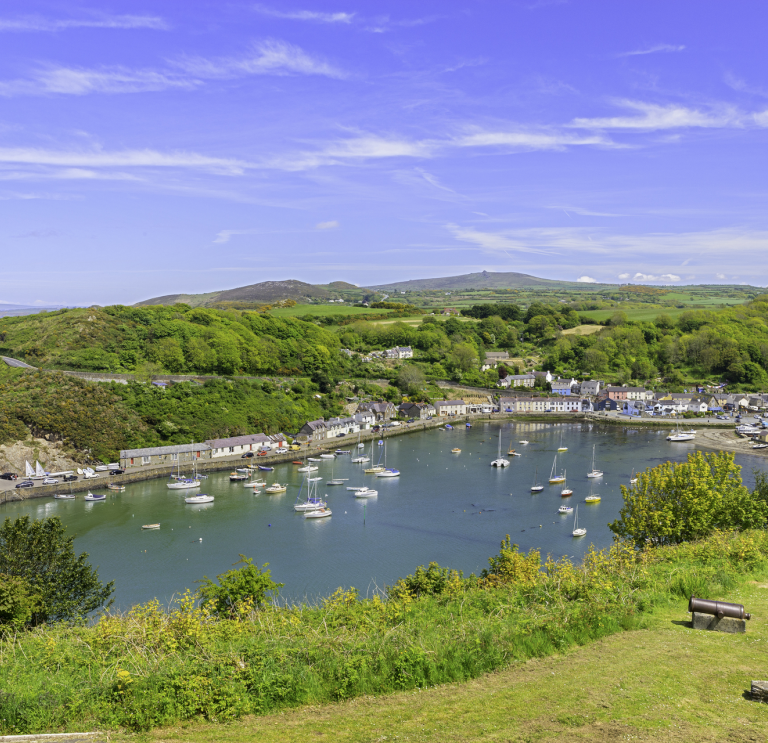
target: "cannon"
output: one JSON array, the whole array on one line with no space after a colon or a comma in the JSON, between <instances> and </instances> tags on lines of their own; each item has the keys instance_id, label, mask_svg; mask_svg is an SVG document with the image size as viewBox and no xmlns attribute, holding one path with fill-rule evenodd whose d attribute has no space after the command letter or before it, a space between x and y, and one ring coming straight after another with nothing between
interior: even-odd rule
<instances>
[{"instance_id":1,"label":"cannon","mask_svg":"<svg viewBox=\"0 0 768 743\"><path fill-rule=\"evenodd\" d=\"M751 619L751 615L745 611L743 605L697 598L691 595L689 602L688 610L692 613L692 625L694 629L700 629L713 630L731 633L742 633L746 631L746 620Z\"/></svg>"},{"instance_id":2,"label":"cannon","mask_svg":"<svg viewBox=\"0 0 768 743\"><path fill-rule=\"evenodd\" d=\"M722 602L698 598L690 596L688 611L716 616L719 620L725 617L741 620L751 620L751 615L745 612L743 605L732 603Z\"/></svg>"}]
</instances>

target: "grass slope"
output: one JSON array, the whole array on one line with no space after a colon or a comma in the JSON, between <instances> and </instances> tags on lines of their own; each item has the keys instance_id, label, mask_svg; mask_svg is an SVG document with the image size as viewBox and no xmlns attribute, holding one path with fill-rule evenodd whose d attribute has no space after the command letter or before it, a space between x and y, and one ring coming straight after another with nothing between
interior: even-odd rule
<instances>
[{"instance_id":1,"label":"grass slope","mask_svg":"<svg viewBox=\"0 0 768 743\"><path fill-rule=\"evenodd\" d=\"M690 616L684 599L649 616L646 628L619 634L550 658L531 660L468 682L375 697L370 696L338 704L302 708L264 717L250 717L225 727L196 724L161 729L138 737L142 742L235 743L257 740L261 743L283 743L312 740L352 743L392 740L456 743L481 740L528 743L539 741L761 741L768 739L768 707L744 698L752 679L766 678L765 646L768 641L768 586L761 575L722 598L744 604L754 614L745 636L693 630L686 625ZM118 735L113 741L130 740Z\"/></svg>"}]
</instances>

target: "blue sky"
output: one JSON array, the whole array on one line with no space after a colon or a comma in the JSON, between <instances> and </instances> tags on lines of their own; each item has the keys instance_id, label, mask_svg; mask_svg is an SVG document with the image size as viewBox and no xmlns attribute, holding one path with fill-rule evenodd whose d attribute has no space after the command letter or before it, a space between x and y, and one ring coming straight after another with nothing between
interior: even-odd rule
<instances>
[{"instance_id":1,"label":"blue sky","mask_svg":"<svg viewBox=\"0 0 768 743\"><path fill-rule=\"evenodd\" d=\"M472 2L203 2L195 0L66 3L6 0L0 12L0 301L16 303L130 303L164 293L212 291L267 280L294 278L314 283L344 280L362 285L475 271L518 271L548 278L644 283L768 283L767 149L768 85L764 36L768 7L754 1L476 0Z\"/></svg>"}]
</instances>

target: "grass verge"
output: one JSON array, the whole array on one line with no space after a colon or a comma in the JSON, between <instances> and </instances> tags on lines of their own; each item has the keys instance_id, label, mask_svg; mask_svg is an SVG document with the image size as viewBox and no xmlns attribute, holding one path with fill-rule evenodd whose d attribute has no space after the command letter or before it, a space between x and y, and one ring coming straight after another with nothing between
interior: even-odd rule
<instances>
[{"instance_id":1,"label":"grass verge","mask_svg":"<svg viewBox=\"0 0 768 743\"><path fill-rule=\"evenodd\" d=\"M257 612L243 605L227 620L210 616L187 595L171 613L152 603L136 607L127 614L106 616L93 627L45 628L5 638L0 645L0 730L4 733L101 729L144 731L188 721L229 722L233 727L195 727L198 740L252 739L256 730L266 740L296 740L324 735L335 740L383 740L393 725L412 740L471 740L491 733L501 740L539 740L564 729L572 737L597 725L639 725L638 731L659 734L665 714L696 722L705 733L713 708L725 698L707 690L717 678L724 695L763 675L757 659L764 659L766 634L757 618L746 637L684 634L682 625L669 625L671 618L684 620L684 598L691 594L744 602L758 617L765 616L768 603L748 581L763 581L768 570L768 534L758 531L716 535L704 541L638 553L620 545L609 551L589 551L582 565L548 559L542 566L538 552L520 553L507 539L482 575L466 577L433 564L390 586L388 599L359 600L354 591L339 591L316 606L273 607ZM146 734L150 741L192 735L188 729ZM732 712L751 724L756 714L751 707ZM238 723L249 714L273 715ZM509 737L518 720L522 737ZM596 648L613 648L603 660ZM640 642L636 639L660 632L658 638ZM727 661L738 649L739 663ZM702 676L688 669L694 661Z\"/></svg>"}]
</instances>

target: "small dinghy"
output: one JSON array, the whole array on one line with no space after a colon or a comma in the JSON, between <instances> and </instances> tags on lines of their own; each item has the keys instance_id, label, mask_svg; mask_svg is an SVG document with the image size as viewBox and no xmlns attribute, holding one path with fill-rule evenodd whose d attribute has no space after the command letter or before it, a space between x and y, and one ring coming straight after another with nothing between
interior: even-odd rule
<instances>
[{"instance_id":1,"label":"small dinghy","mask_svg":"<svg viewBox=\"0 0 768 743\"><path fill-rule=\"evenodd\" d=\"M453 426L449 424L445 424L445 429L448 430L453 430Z\"/></svg>"},{"instance_id":2,"label":"small dinghy","mask_svg":"<svg viewBox=\"0 0 768 743\"><path fill-rule=\"evenodd\" d=\"M160 529L160 523L153 523L155 524L150 524L142 525L142 530L155 530Z\"/></svg>"},{"instance_id":3,"label":"small dinghy","mask_svg":"<svg viewBox=\"0 0 768 743\"><path fill-rule=\"evenodd\" d=\"M453 448L451 451L456 454L461 453L461 449L459 448Z\"/></svg>"},{"instance_id":4,"label":"small dinghy","mask_svg":"<svg viewBox=\"0 0 768 743\"><path fill-rule=\"evenodd\" d=\"M563 505L558 508L558 513L563 514L567 514L573 512L573 507L565 505Z\"/></svg>"},{"instance_id":5,"label":"small dinghy","mask_svg":"<svg viewBox=\"0 0 768 743\"><path fill-rule=\"evenodd\" d=\"M304 514L304 519L315 518L323 518L332 516L332 511L327 508L323 507L316 510L309 511Z\"/></svg>"},{"instance_id":6,"label":"small dinghy","mask_svg":"<svg viewBox=\"0 0 768 743\"><path fill-rule=\"evenodd\" d=\"M343 455L352 453L349 451L351 450L341 450L339 449L335 451L336 456L337 455Z\"/></svg>"},{"instance_id":7,"label":"small dinghy","mask_svg":"<svg viewBox=\"0 0 768 743\"><path fill-rule=\"evenodd\" d=\"M236 472L232 472L229 477L230 481L243 481L248 479L248 474Z\"/></svg>"},{"instance_id":8,"label":"small dinghy","mask_svg":"<svg viewBox=\"0 0 768 743\"><path fill-rule=\"evenodd\" d=\"M54 499L71 500L75 500L75 495L73 494L57 494L59 493L53 495Z\"/></svg>"},{"instance_id":9,"label":"small dinghy","mask_svg":"<svg viewBox=\"0 0 768 743\"><path fill-rule=\"evenodd\" d=\"M85 501L89 501L98 502L106 500L106 495L102 494L94 494L89 491L84 498Z\"/></svg>"},{"instance_id":10,"label":"small dinghy","mask_svg":"<svg viewBox=\"0 0 768 743\"><path fill-rule=\"evenodd\" d=\"M113 484L109 484L108 483L107 488L112 491L121 492L125 491L125 486Z\"/></svg>"},{"instance_id":11,"label":"small dinghy","mask_svg":"<svg viewBox=\"0 0 768 743\"><path fill-rule=\"evenodd\" d=\"M323 461L319 458L315 457L316 458L310 457L309 458L308 456L307 461L314 462L318 462Z\"/></svg>"},{"instance_id":12,"label":"small dinghy","mask_svg":"<svg viewBox=\"0 0 768 743\"><path fill-rule=\"evenodd\" d=\"M274 468L269 466L266 466L258 465L258 469L262 471L273 471Z\"/></svg>"},{"instance_id":13,"label":"small dinghy","mask_svg":"<svg viewBox=\"0 0 768 743\"><path fill-rule=\"evenodd\" d=\"M287 491L287 485L282 485L278 483L274 483L274 484L270 486L265 489L265 493L270 494L277 494L282 493Z\"/></svg>"},{"instance_id":14,"label":"small dinghy","mask_svg":"<svg viewBox=\"0 0 768 743\"><path fill-rule=\"evenodd\" d=\"M214 501L214 497L210 495L202 494L197 495L185 497L185 502L188 504L202 504L209 503Z\"/></svg>"},{"instance_id":15,"label":"small dinghy","mask_svg":"<svg viewBox=\"0 0 768 743\"><path fill-rule=\"evenodd\" d=\"M332 453L325 453L320 455L321 460L322 459L335 459L336 455Z\"/></svg>"}]
</instances>

